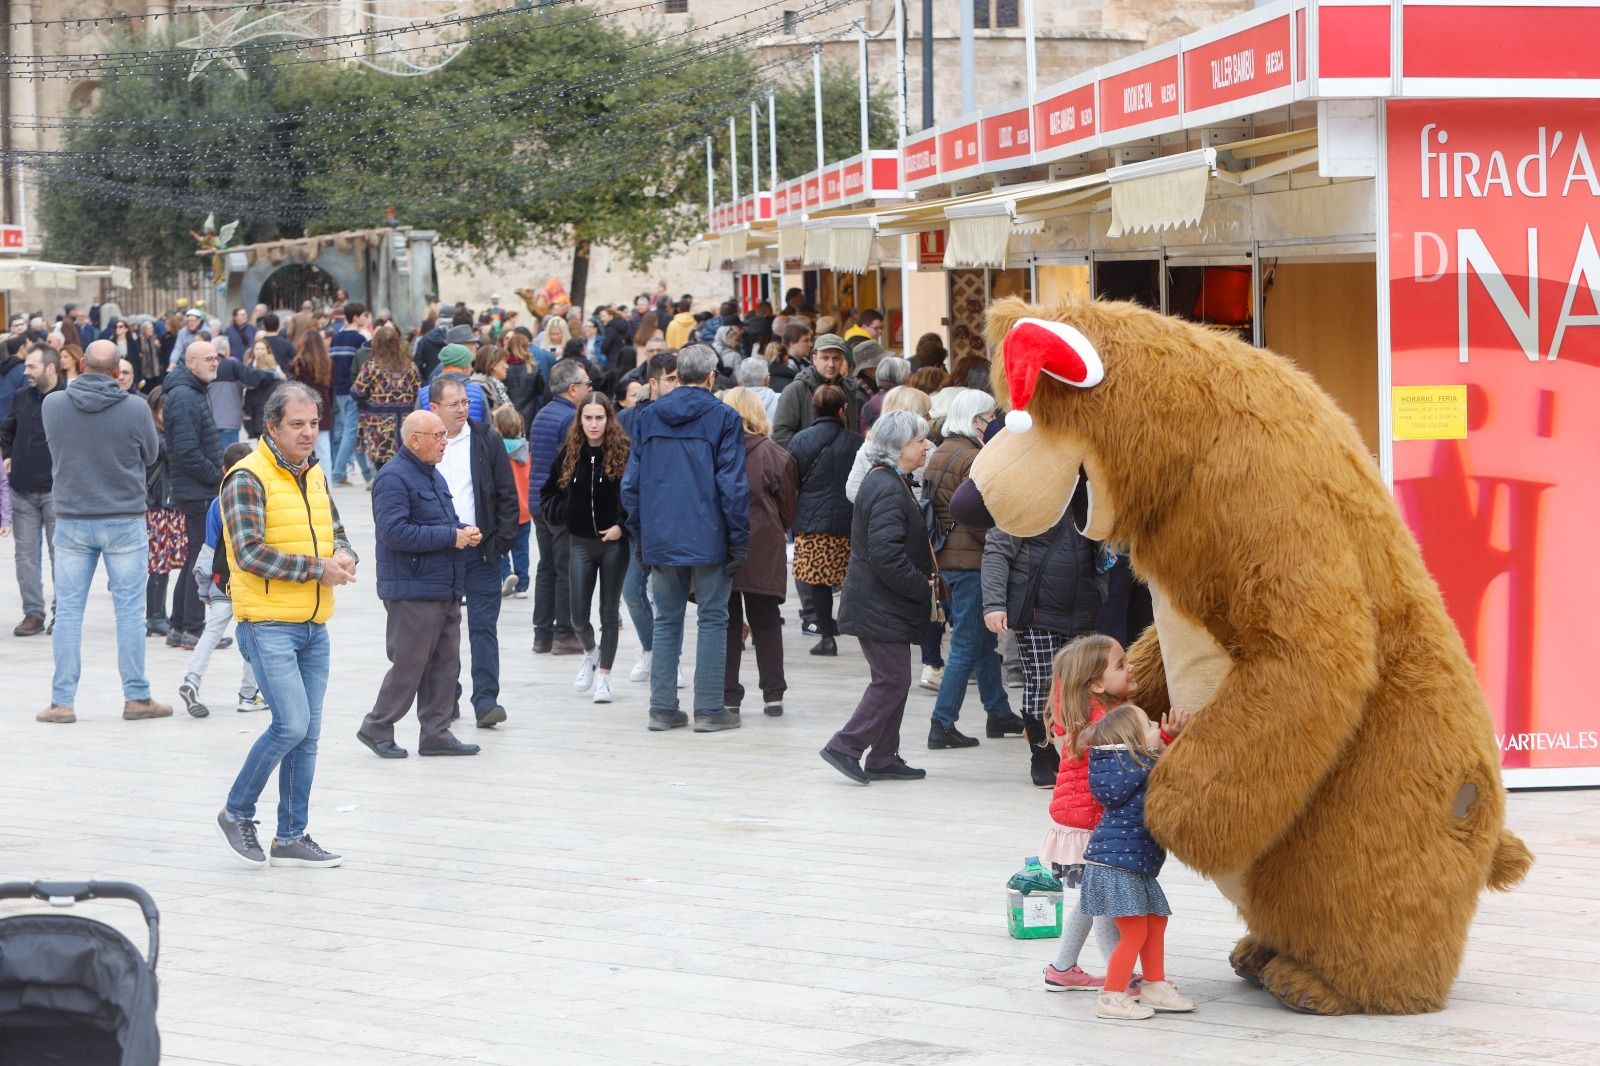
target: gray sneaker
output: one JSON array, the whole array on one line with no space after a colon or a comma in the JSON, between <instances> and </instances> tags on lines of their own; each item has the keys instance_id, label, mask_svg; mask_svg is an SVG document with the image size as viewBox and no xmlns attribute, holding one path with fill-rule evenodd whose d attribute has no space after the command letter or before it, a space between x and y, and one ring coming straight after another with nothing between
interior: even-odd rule
<instances>
[{"instance_id":1,"label":"gray sneaker","mask_svg":"<svg viewBox=\"0 0 1600 1066\"><path fill-rule=\"evenodd\" d=\"M274 840L271 846L270 863L275 866L293 866L322 868L339 866L343 860L343 856L327 851L306 834L294 841L285 844Z\"/></svg>"},{"instance_id":2,"label":"gray sneaker","mask_svg":"<svg viewBox=\"0 0 1600 1066\"><path fill-rule=\"evenodd\" d=\"M696 711L694 717L693 731L699 733L713 732L741 728L741 718L737 711L726 708L719 712L704 712Z\"/></svg>"},{"instance_id":3,"label":"gray sneaker","mask_svg":"<svg viewBox=\"0 0 1600 1066\"><path fill-rule=\"evenodd\" d=\"M208 716L209 710L205 703L201 700L197 686L186 682L180 686L179 695L184 704L187 711L192 717L201 718Z\"/></svg>"},{"instance_id":4,"label":"gray sneaker","mask_svg":"<svg viewBox=\"0 0 1600 1066\"><path fill-rule=\"evenodd\" d=\"M267 857L260 845L256 830L257 822L252 820L233 820L223 811L216 817L219 831L235 857L248 866L259 868L267 865Z\"/></svg>"}]
</instances>

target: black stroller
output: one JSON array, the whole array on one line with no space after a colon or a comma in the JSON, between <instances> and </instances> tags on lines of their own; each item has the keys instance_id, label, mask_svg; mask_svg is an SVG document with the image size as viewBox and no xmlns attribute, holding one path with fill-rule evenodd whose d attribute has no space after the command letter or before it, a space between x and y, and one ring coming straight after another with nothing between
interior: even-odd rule
<instances>
[{"instance_id":1,"label":"black stroller","mask_svg":"<svg viewBox=\"0 0 1600 1066\"><path fill-rule=\"evenodd\" d=\"M141 906L149 931L148 961L121 932L102 922L76 915L20 914L0 919L0 1066L158 1066L161 1047L156 1023L157 995L158 911L150 895L136 885L117 882L16 882L0 884L0 899L39 899L64 908L83 900L113 898L130 900Z\"/></svg>"}]
</instances>

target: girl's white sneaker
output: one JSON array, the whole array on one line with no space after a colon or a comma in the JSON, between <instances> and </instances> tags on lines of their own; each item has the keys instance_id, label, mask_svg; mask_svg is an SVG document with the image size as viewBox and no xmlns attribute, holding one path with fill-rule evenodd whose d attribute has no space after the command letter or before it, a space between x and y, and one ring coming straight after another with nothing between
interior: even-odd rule
<instances>
[{"instance_id":1,"label":"girl's white sneaker","mask_svg":"<svg viewBox=\"0 0 1600 1066\"><path fill-rule=\"evenodd\" d=\"M1170 982L1146 982L1141 985L1138 1000L1142 1005L1164 1012L1187 1012L1194 1011L1198 1005L1194 1001L1180 994Z\"/></svg>"},{"instance_id":2,"label":"girl's white sneaker","mask_svg":"<svg viewBox=\"0 0 1600 1066\"><path fill-rule=\"evenodd\" d=\"M629 679L632 683L641 683L649 680L651 672L651 655L647 652L642 652L632 668Z\"/></svg>"},{"instance_id":3,"label":"girl's white sneaker","mask_svg":"<svg viewBox=\"0 0 1600 1066\"><path fill-rule=\"evenodd\" d=\"M593 682L597 666L597 658L591 653L585 653L582 658L578 672L574 683L576 691L581 693L589 690Z\"/></svg>"},{"instance_id":4,"label":"girl's white sneaker","mask_svg":"<svg viewBox=\"0 0 1600 1066\"><path fill-rule=\"evenodd\" d=\"M1101 1019L1122 1020L1143 1020L1152 1017L1155 1013L1154 1009L1129 996L1123 991L1103 992L1099 994L1097 1001L1096 1016Z\"/></svg>"},{"instance_id":5,"label":"girl's white sneaker","mask_svg":"<svg viewBox=\"0 0 1600 1066\"><path fill-rule=\"evenodd\" d=\"M610 704L613 700L613 693L609 674L597 675L593 700L594 704Z\"/></svg>"}]
</instances>

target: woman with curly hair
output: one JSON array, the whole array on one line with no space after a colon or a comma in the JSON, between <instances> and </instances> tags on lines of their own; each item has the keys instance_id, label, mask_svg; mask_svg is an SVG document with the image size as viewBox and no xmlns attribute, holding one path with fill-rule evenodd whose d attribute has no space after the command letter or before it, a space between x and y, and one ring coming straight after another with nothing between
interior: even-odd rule
<instances>
[{"instance_id":1,"label":"woman with curly hair","mask_svg":"<svg viewBox=\"0 0 1600 1066\"><path fill-rule=\"evenodd\" d=\"M545 521L570 533L569 582L572 625L585 650L575 682L578 693L594 687L594 703L611 703L613 697L610 676L617 649L620 626L620 603L629 554L620 489L629 454L629 439L617 420L613 404L603 393L594 390L580 406L540 493L540 510ZM590 610L597 581L600 594L600 642L597 650Z\"/></svg>"},{"instance_id":2,"label":"woman with curly hair","mask_svg":"<svg viewBox=\"0 0 1600 1066\"><path fill-rule=\"evenodd\" d=\"M315 449L318 462L328 472L332 461L331 414L333 406L333 366L326 341L320 329L308 329L300 334L297 354L286 369L288 376L309 386L319 396L321 421Z\"/></svg>"},{"instance_id":3,"label":"woman with curly hair","mask_svg":"<svg viewBox=\"0 0 1600 1066\"><path fill-rule=\"evenodd\" d=\"M392 324L384 324L375 331L372 338L372 354L356 374L351 391L357 400L359 415L358 432L361 445L376 470L394 458L400 445L400 425L404 418L415 409L421 382L416 366L406 349L398 329Z\"/></svg>"}]
</instances>

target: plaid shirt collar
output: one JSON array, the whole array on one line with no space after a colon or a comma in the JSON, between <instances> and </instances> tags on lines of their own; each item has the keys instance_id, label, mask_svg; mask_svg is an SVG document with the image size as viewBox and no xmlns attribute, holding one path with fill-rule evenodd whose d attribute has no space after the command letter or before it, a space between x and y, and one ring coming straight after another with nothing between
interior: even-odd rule
<instances>
[{"instance_id":1,"label":"plaid shirt collar","mask_svg":"<svg viewBox=\"0 0 1600 1066\"><path fill-rule=\"evenodd\" d=\"M307 457L305 461L297 465L288 461L275 442L269 432L260 438L264 442L277 463L297 477L302 477L316 461L316 457L314 453Z\"/></svg>"}]
</instances>

